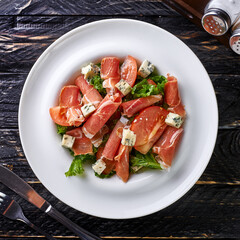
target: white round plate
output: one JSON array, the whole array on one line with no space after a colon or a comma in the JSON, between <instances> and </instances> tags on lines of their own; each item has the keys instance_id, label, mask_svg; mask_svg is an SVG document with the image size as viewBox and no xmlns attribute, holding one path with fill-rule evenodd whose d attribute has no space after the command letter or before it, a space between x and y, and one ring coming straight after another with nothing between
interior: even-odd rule
<instances>
[{"instance_id":1,"label":"white round plate","mask_svg":"<svg viewBox=\"0 0 240 240\"><path fill-rule=\"evenodd\" d=\"M125 19L113 19L94 22L77 28L64 35L54 42L41 56L36 62L30 72L24 86L20 102L19 113L19 126L22 145L29 164L38 178L49 191L66 204L80 211L96 216L105 218L122 219L138 217L153 213L168 206L180 198L194 185L205 169L211 156L215 143L217 133L218 119L217 103L212 85L208 75L200 61L195 55L183 42L163 29L144 22ZM130 54L140 61L147 59L151 61L162 75L169 73L178 78L182 100L186 107L187 115L184 135L178 152L169 171L150 170L143 173L132 175L127 183L123 183L117 176L107 179L100 179L94 176L91 166L86 166L84 177L74 177L66 178L64 173L69 169L72 159L68 151L61 147L60 138L57 134L55 125L49 116L49 108L57 105L58 95L62 86L68 83L78 73L81 66L91 61L96 61L104 56L114 56L122 58Z\"/></svg>"}]
</instances>

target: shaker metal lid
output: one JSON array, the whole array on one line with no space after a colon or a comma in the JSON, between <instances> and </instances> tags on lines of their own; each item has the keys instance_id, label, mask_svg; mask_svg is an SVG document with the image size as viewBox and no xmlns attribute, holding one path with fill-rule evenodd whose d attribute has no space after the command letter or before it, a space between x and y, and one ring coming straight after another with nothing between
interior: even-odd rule
<instances>
[{"instance_id":1,"label":"shaker metal lid","mask_svg":"<svg viewBox=\"0 0 240 240\"><path fill-rule=\"evenodd\" d=\"M236 29L238 30L235 30L229 40L230 47L231 47L234 52L240 55L240 29Z\"/></svg>"},{"instance_id":2,"label":"shaker metal lid","mask_svg":"<svg viewBox=\"0 0 240 240\"><path fill-rule=\"evenodd\" d=\"M220 36L226 33L231 25L231 20L228 14L224 11L220 9L215 9L211 8L206 12L202 18L202 25L207 32L212 35L219 36Z\"/></svg>"}]
</instances>

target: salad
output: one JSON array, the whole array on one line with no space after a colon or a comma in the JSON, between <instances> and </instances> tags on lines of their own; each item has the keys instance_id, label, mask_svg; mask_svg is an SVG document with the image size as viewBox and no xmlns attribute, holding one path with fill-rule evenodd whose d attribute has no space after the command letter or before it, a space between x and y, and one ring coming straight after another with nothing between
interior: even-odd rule
<instances>
[{"instance_id":1,"label":"salad","mask_svg":"<svg viewBox=\"0 0 240 240\"><path fill-rule=\"evenodd\" d=\"M139 67L135 59L131 56L127 56L122 64L118 57L104 57L100 63L91 63L81 68L81 73L75 80L75 84L64 86L61 90L59 97L59 105L49 109L50 115L57 127L57 132L62 138L62 146L68 149L74 159L65 175L69 176L83 175L85 162L91 162L93 171L97 177L108 178L116 174L122 181L127 182L130 175L150 168L162 170L170 167L183 133L183 125L186 114L179 92L177 79L169 74L165 77L156 73L154 65L149 60L144 60Z\"/></svg>"}]
</instances>

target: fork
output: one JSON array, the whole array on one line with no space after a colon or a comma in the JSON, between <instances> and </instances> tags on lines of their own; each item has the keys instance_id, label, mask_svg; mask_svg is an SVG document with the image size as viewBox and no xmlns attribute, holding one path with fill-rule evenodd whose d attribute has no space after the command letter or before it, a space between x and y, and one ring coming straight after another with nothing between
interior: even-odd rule
<instances>
[{"instance_id":1,"label":"fork","mask_svg":"<svg viewBox=\"0 0 240 240\"><path fill-rule=\"evenodd\" d=\"M38 232L44 235L47 239L52 240L57 240L33 224L25 217L21 208L19 204L14 200L5 194L1 192L0 193L0 213L6 217L12 220L18 220L23 222Z\"/></svg>"}]
</instances>

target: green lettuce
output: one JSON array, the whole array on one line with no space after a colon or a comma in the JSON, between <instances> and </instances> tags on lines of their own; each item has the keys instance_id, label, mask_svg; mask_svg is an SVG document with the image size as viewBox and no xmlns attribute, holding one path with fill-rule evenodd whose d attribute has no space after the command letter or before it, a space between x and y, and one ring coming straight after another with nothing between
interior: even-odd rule
<instances>
[{"instance_id":1,"label":"green lettuce","mask_svg":"<svg viewBox=\"0 0 240 240\"><path fill-rule=\"evenodd\" d=\"M159 163L156 161L154 156L152 152L151 154L151 150L146 154L145 155L135 150L135 154L130 156L130 160L131 168L134 167L143 167L157 169L162 169Z\"/></svg>"},{"instance_id":2,"label":"green lettuce","mask_svg":"<svg viewBox=\"0 0 240 240\"><path fill-rule=\"evenodd\" d=\"M146 78L142 80L133 87L131 93L132 94L134 99L136 98L145 97L152 95L155 95L160 94L164 95L164 87L167 80L164 76L158 75L154 76L150 77L152 78L147 78L152 80L157 84L155 85L149 84Z\"/></svg>"},{"instance_id":3,"label":"green lettuce","mask_svg":"<svg viewBox=\"0 0 240 240\"><path fill-rule=\"evenodd\" d=\"M96 159L95 155L86 154L84 155L79 155L75 156L69 169L66 173L65 172L66 177L80 175L82 175L84 172L83 164L88 160L96 160Z\"/></svg>"},{"instance_id":4,"label":"green lettuce","mask_svg":"<svg viewBox=\"0 0 240 240\"><path fill-rule=\"evenodd\" d=\"M114 176L116 172L112 170L109 174L103 174L103 173L99 175L99 174L95 172L95 176L96 176L102 179L107 178L109 178L113 176L113 174Z\"/></svg>"},{"instance_id":5,"label":"green lettuce","mask_svg":"<svg viewBox=\"0 0 240 240\"><path fill-rule=\"evenodd\" d=\"M56 124L57 129L57 133L61 135L63 135L67 132L68 128L67 126L63 126Z\"/></svg>"},{"instance_id":6,"label":"green lettuce","mask_svg":"<svg viewBox=\"0 0 240 240\"><path fill-rule=\"evenodd\" d=\"M106 90L107 89L103 88L102 84L104 80L102 79L101 79L100 75L96 75L90 79L89 83L94 86L94 88L98 90L99 93L103 96L107 95L106 94Z\"/></svg>"}]
</instances>

